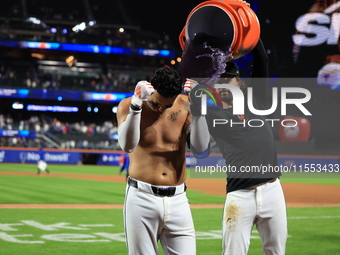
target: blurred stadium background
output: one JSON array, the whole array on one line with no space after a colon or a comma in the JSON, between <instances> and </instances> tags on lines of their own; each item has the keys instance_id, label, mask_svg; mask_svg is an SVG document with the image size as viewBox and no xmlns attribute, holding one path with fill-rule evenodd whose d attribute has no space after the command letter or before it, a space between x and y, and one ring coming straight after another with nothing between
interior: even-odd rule
<instances>
[{"instance_id":1,"label":"blurred stadium background","mask_svg":"<svg viewBox=\"0 0 340 255\"><path fill-rule=\"evenodd\" d=\"M121 182L109 183L109 177L118 177L120 156L122 152L117 141L117 127L115 110L120 100L131 95L137 80L148 79L155 69L167 65L177 68L182 54L178 41L178 36L184 25L188 14L201 1L196 0L148 1L122 0L60 0L56 1L36 0L1 1L0 16L0 169L1 218L0 253L4 255L15 254L73 254L126 254L122 209L79 209L81 205L94 203L100 206L121 205L124 199L125 177L121 176ZM258 16L261 26L261 36L267 49L270 62L271 86L292 86L308 88L313 98L305 105L313 116L305 116L295 107L287 107L287 118L298 121L297 127L280 128L276 123L273 129L281 164L290 165L318 164L335 166L340 164L340 83L339 14L340 2L332 0L306 0L298 2L291 0L250 0L251 6ZM339 185L338 173L325 177L318 174L313 177L304 175L282 178L283 185L296 182L302 190L291 192L289 198L302 198L303 202L323 203L328 206L324 198L331 197L333 201L332 207L288 208L289 239L287 245L287 254L339 254L339 202L336 196ZM198 254L211 255L220 254L221 229L221 209L193 208ZM223 183L219 188L223 191L223 196L205 194L190 187L188 193L190 204L224 204L224 179ZM261 242L258 233L254 228L249 255L261 254ZM36 176L36 162L42 157L47 161L52 174ZM251 53L236 61L244 76L250 73ZM311 40L309 45L298 45L293 40L293 35L304 35ZM309 33L297 28L296 23L303 16L306 20ZM212 165L222 162L219 154L214 154L204 163ZM83 175L96 175L102 175L105 181L82 179L75 179ZM74 209L48 208L51 203L64 204ZM304 191L315 190L319 196L305 196ZM23 208L31 203L46 209L31 209ZM271 118L281 119L280 106ZM333 68L328 74L320 72L329 67ZM54 230L44 229L45 226L56 226ZM188 165L194 163L188 154ZM324 186L308 186L320 183ZM317 21L315 14L324 22ZM210 183L200 175L201 180ZM84 166L74 167L77 163ZM69 179L66 175L75 175Z\"/></svg>"},{"instance_id":2,"label":"blurred stadium background","mask_svg":"<svg viewBox=\"0 0 340 255\"><path fill-rule=\"evenodd\" d=\"M38 148L43 147L48 153L48 163L118 165L120 150L117 138L116 108L120 100L131 95L137 81L144 79L148 80L155 69L165 65L177 68L182 54L177 37L184 25L187 15L200 1L172 2L154 1L138 2L130 1L76 0L70 1L15 0L3 2L0 12L0 162L18 162L35 163L39 158ZM291 1L276 1L254 0L249 2L259 18L262 36L268 52L273 86L288 86L280 84L281 78L312 78L306 82L290 79L287 85L307 88L312 93L312 98L306 106L313 116L305 116L295 107L288 107L287 117L298 120L298 126L285 128L275 125L273 129L280 157L283 163L306 158L310 164L310 155L324 163L339 163L340 147L340 112L340 92L338 84L319 84L316 80L319 71L326 64L333 63L340 65L338 26L334 25L339 21L339 2L331 0L319 1L306 1L298 7ZM296 28L296 21L303 15L316 12L329 17L329 22L323 26L329 33L333 32L336 43L327 40L316 45L296 45L293 41L293 35L303 33ZM236 61L245 75L250 72L251 54ZM279 108L271 117L278 119L282 118ZM323 12L330 7L334 8L327 12ZM318 25L315 20L309 24ZM313 37L312 31L308 36Z\"/></svg>"}]
</instances>

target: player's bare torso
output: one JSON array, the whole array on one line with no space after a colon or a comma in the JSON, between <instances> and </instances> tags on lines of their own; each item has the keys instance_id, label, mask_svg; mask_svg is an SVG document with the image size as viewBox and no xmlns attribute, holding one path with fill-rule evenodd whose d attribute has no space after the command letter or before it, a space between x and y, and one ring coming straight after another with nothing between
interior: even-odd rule
<instances>
[{"instance_id":1,"label":"player's bare torso","mask_svg":"<svg viewBox=\"0 0 340 255\"><path fill-rule=\"evenodd\" d=\"M142 114L140 128L140 140L135 150L129 154L130 160L129 175L133 178L156 185L173 186L183 183L186 177L186 159L185 154L187 137L186 132L190 122L188 107L188 97L183 95L178 95L173 104L173 106L167 109L161 114L154 112L145 101L142 108ZM131 99L129 98L124 100L124 106L129 107Z\"/></svg>"}]
</instances>

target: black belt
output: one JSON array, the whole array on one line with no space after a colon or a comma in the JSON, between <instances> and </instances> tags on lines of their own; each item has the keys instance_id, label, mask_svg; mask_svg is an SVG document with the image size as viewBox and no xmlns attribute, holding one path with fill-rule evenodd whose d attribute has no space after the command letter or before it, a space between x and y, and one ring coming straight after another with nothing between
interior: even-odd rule
<instances>
[{"instance_id":1,"label":"black belt","mask_svg":"<svg viewBox=\"0 0 340 255\"><path fill-rule=\"evenodd\" d=\"M251 190L255 189L259 186L263 185L267 183L272 183L276 181L277 179L278 178L273 178L275 179L272 179L269 181L255 185L251 186L245 189Z\"/></svg>"},{"instance_id":2,"label":"black belt","mask_svg":"<svg viewBox=\"0 0 340 255\"><path fill-rule=\"evenodd\" d=\"M155 195L162 196L167 196L167 197L175 195L176 189L176 187L160 188L161 187L151 186L152 190ZM129 177L128 180L128 184L133 187L138 189L138 181L133 179ZM186 187L185 185L185 189L186 191Z\"/></svg>"}]
</instances>

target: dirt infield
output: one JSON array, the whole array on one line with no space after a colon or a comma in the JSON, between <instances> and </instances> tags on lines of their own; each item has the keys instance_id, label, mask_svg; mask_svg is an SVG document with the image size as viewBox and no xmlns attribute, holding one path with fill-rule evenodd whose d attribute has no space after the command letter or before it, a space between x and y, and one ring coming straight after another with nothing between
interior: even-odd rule
<instances>
[{"instance_id":1,"label":"dirt infield","mask_svg":"<svg viewBox=\"0 0 340 255\"><path fill-rule=\"evenodd\" d=\"M301 184L293 183L282 183L287 203L287 207L319 207L340 206L340 185ZM200 191L206 194L225 196L225 191L226 181L221 179L198 179L188 178L187 183L188 189ZM116 205L96 204L92 205L74 204L51 205L41 204L0 204L0 208L85 208L122 208L122 205ZM125 176L104 175L82 174L63 174L53 173L49 175L42 175L38 177L45 178L58 177L82 179L121 183L125 183ZM223 204L191 204L191 208L222 208ZM20 172L9 172L1 171L0 175L15 175L36 176L36 173Z\"/></svg>"}]
</instances>

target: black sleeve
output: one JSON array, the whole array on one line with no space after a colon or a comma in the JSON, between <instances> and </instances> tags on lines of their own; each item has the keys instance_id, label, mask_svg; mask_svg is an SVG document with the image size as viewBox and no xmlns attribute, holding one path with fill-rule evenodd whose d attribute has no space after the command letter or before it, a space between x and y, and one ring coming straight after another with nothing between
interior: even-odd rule
<instances>
[{"instance_id":1,"label":"black sleeve","mask_svg":"<svg viewBox=\"0 0 340 255\"><path fill-rule=\"evenodd\" d=\"M254 97L258 98L260 103L265 107L266 107L267 96L268 78L268 57L261 39L260 38L256 46L252 51L253 57L251 81L251 86L253 89L253 93Z\"/></svg>"},{"instance_id":2,"label":"black sleeve","mask_svg":"<svg viewBox=\"0 0 340 255\"><path fill-rule=\"evenodd\" d=\"M268 57L265 50L263 43L261 39L259 39L259 40L252 52L253 54L252 74L252 78L264 78L268 77Z\"/></svg>"}]
</instances>

